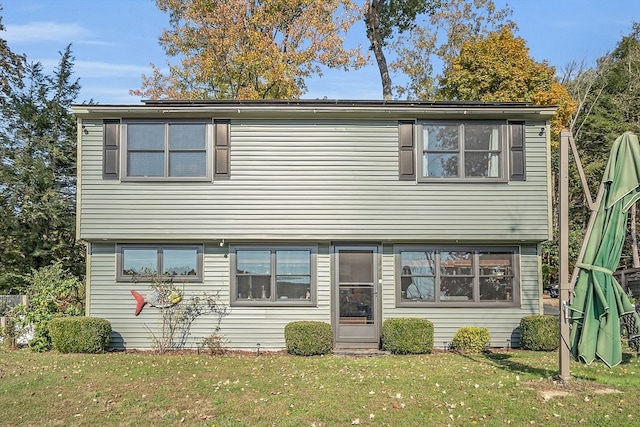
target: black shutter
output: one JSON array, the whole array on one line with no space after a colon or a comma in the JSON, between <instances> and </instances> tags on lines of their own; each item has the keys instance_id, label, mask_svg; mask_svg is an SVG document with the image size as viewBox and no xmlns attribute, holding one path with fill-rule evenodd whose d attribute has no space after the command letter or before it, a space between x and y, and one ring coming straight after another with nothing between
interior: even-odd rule
<instances>
[{"instance_id":1,"label":"black shutter","mask_svg":"<svg viewBox=\"0 0 640 427\"><path fill-rule=\"evenodd\" d=\"M509 143L510 151L510 181L526 181L525 152L525 129L524 122L511 122L508 126Z\"/></svg>"},{"instance_id":2,"label":"black shutter","mask_svg":"<svg viewBox=\"0 0 640 427\"><path fill-rule=\"evenodd\" d=\"M415 167L415 149L414 126L414 121L402 121L398 123L399 153L399 180L415 180L416 176Z\"/></svg>"},{"instance_id":3,"label":"black shutter","mask_svg":"<svg viewBox=\"0 0 640 427\"><path fill-rule=\"evenodd\" d=\"M120 120L103 120L103 179L118 179L119 175L119 157L120 135Z\"/></svg>"},{"instance_id":4,"label":"black shutter","mask_svg":"<svg viewBox=\"0 0 640 427\"><path fill-rule=\"evenodd\" d=\"M215 140L214 144L215 148L214 161L215 168L214 173L214 178L230 178L230 170L229 166L230 160L230 120L214 120L215 126Z\"/></svg>"}]
</instances>

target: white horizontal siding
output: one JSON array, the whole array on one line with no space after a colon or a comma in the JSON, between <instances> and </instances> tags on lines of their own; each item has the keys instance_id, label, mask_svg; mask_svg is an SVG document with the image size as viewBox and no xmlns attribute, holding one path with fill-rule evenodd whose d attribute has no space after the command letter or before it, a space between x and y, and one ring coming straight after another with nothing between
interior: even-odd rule
<instances>
[{"instance_id":1,"label":"white horizontal siding","mask_svg":"<svg viewBox=\"0 0 640 427\"><path fill-rule=\"evenodd\" d=\"M544 123L530 123L527 132L527 181L504 184L424 183L398 180L397 122L363 121L283 121L233 120L231 127L230 179L206 183L124 182L102 180L102 128L99 122L84 120L87 133L82 139L81 166L80 237L87 240L101 239L140 240L224 239L228 241L253 239L282 240L304 238L319 241L337 239L410 240L521 241L542 241L548 237L549 222L547 184L548 167L546 138L537 134Z\"/></svg>"}]
</instances>

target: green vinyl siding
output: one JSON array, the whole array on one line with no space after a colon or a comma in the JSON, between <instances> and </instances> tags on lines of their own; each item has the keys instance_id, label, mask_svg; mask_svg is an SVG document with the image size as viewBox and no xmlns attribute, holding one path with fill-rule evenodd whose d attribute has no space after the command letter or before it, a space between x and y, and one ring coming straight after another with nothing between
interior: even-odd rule
<instances>
[{"instance_id":1,"label":"green vinyl siding","mask_svg":"<svg viewBox=\"0 0 640 427\"><path fill-rule=\"evenodd\" d=\"M540 300L541 296L541 290L538 285L539 257L536 245L524 245L520 247L520 275L521 279L519 307L484 307L480 304L470 308L434 307L395 307L395 301L393 245L385 245L383 260L383 311L385 319L391 318L414 317L425 318L434 323L434 344L436 348L441 348L445 345L451 343L453 335L461 326L480 326L489 328L491 336L491 347L519 346L520 341L519 327L520 319L525 316L541 314Z\"/></svg>"},{"instance_id":2,"label":"green vinyl siding","mask_svg":"<svg viewBox=\"0 0 640 427\"><path fill-rule=\"evenodd\" d=\"M92 317L105 318L111 322L112 330L112 346L116 348L153 348L152 334L160 335L160 309L146 305L138 316L134 315L136 303L129 290L134 289L144 296L152 291L152 285L147 283L128 283L116 282L116 245L111 243L92 243L90 261L91 288L87 303ZM259 342L262 349L278 350L284 348L284 326L294 320L314 320L330 322L328 245L319 247L318 270L319 283L323 284L318 290L318 302L316 307L233 307L222 321L220 334L227 340L229 348L248 350L256 349ZM182 303L186 303L192 295L217 294L221 302L229 308L229 267L227 249L216 245L205 245L204 256L204 281L200 283L175 283L176 287L183 291L185 296ZM186 348L196 348L207 337L213 333L217 318L213 314L198 317L192 326Z\"/></svg>"},{"instance_id":3,"label":"green vinyl siding","mask_svg":"<svg viewBox=\"0 0 640 427\"><path fill-rule=\"evenodd\" d=\"M506 347L508 339L512 346L519 346L519 322L522 317L540 313L540 290L538 284L538 256L536 246L521 246L520 271L522 279L520 307L494 308L472 307L465 308L437 307L395 308L394 259L393 244L387 244L383 246L382 265L382 318L411 317L427 318L435 324L435 347L441 347L444 342L450 343L455 332L459 327L475 325L488 327L491 334L491 345L495 347ZM153 348L152 332L158 335L160 324L160 310L146 305L138 317L134 316L135 302L129 290L134 288L144 296L152 290L149 284L139 284L115 282L116 258L116 245L111 243L91 243L90 276L91 288L88 297L88 304L91 315L109 320L113 329L112 346L118 348ZM227 342L228 348L255 352L258 342L263 350L279 350L285 347L284 328L288 322L299 320L313 320L331 323L331 273L329 244L318 245L317 271L317 305L313 307L233 307L222 321L220 333ZM229 288L230 266L226 247L221 247L217 244L205 244L204 255L204 281L200 283L177 284L185 293L185 302L193 295L217 293L223 303L229 306ZM217 318L207 315L197 319L193 325L187 347L194 348L213 332Z\"/></svg>"},{"instance_id":4,"label":"green vinyl siding","mask_svg":"<svg viewBox=\"0 0 640 427\"><path fill-rule=\"evenodd\" d=\"M79 237L83 239L153 240L248 240L258 236L263 240L278 241L305 238L311 241L350 240L389 240L493 242L538 242L549 238L548 145L546 136L539 134L545 122L526 122L526 180L506 183L419 183L398 179L398 121L336 120L232 120L230 127L230 179L205 182L124 182L102 179L102 122L83 119L86 133L82 136L79 217Z\"/></svg>"}]
</instances>

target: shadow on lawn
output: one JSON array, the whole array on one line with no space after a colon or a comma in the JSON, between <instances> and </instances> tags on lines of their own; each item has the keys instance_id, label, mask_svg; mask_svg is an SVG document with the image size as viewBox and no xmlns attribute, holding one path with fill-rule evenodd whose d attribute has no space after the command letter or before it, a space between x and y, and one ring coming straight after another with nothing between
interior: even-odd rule
<instances>
[{"instance_id":1,"label":"shadow on lawn","mask_svg":"<svg viewBox=\"0 0 640 427\"><path fill-rule=\"evenodd\" d=\"M480 356L476 355L475 357L481 357L485 359L493 365L503 370L515 373L527 373L546 378L556 377L558 374L558 366L554 365L549 368L543 368L535 367L513 360L513 355L509 353L485 353ZM621 365L629 364L634 359L638 356L626 352L622 354L622 360ZM585 380L595 380L595 378L584 374L573 373L573 377ZM478 360L470 355L463 355L463 356L474 360ZM597 360L592 363L599 364L603 363Z\"/></svg>"},{"instance_id":2,"label":"shadow on lawn","mask_svg":"<svg viewBox=\"0 0 640 427\"><path fill-rule=\"evenodd\" d=\"M527 373L546 378L547 377L551 377L557 374L555 367L552 369L548 369L535 367L513 360L513 355L508 353L485 353L478 357L484 358L493 365L503 370L515 373ZM477 359L469 355L462 355L466 358L477 360Z\"/></svg>"}]
</instances>

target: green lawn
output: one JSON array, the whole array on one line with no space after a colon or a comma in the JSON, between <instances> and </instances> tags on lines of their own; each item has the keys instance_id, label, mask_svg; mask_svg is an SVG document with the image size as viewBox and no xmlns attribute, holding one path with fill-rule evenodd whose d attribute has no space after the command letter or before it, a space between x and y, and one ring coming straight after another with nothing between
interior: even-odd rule
<instances>
[{"instance_id":1,"label":"green lawn","mask_svg":"<svg viewBox=\"0 0 640 427\"><path fill-rule=\"evenodd\" d=\"M97 355L46 353L0 350L0 426L84 425L151 426L171 425L220 426L448 426L487 425L616 426L640 424L640 359L628 352L623 364L610 370L600 362L587 366L572 361L571 370L574 379L566 385L555 384L552 378L558 370L558 353L514 351L480 355L464 355L449 353L413 356L354 357L330 356L304 358L278 354L212 356L201 354L164 355L132 353L113 353ZM551 395L551 391L569 393L565 396Z\"/></svg>"}]
</instances>

